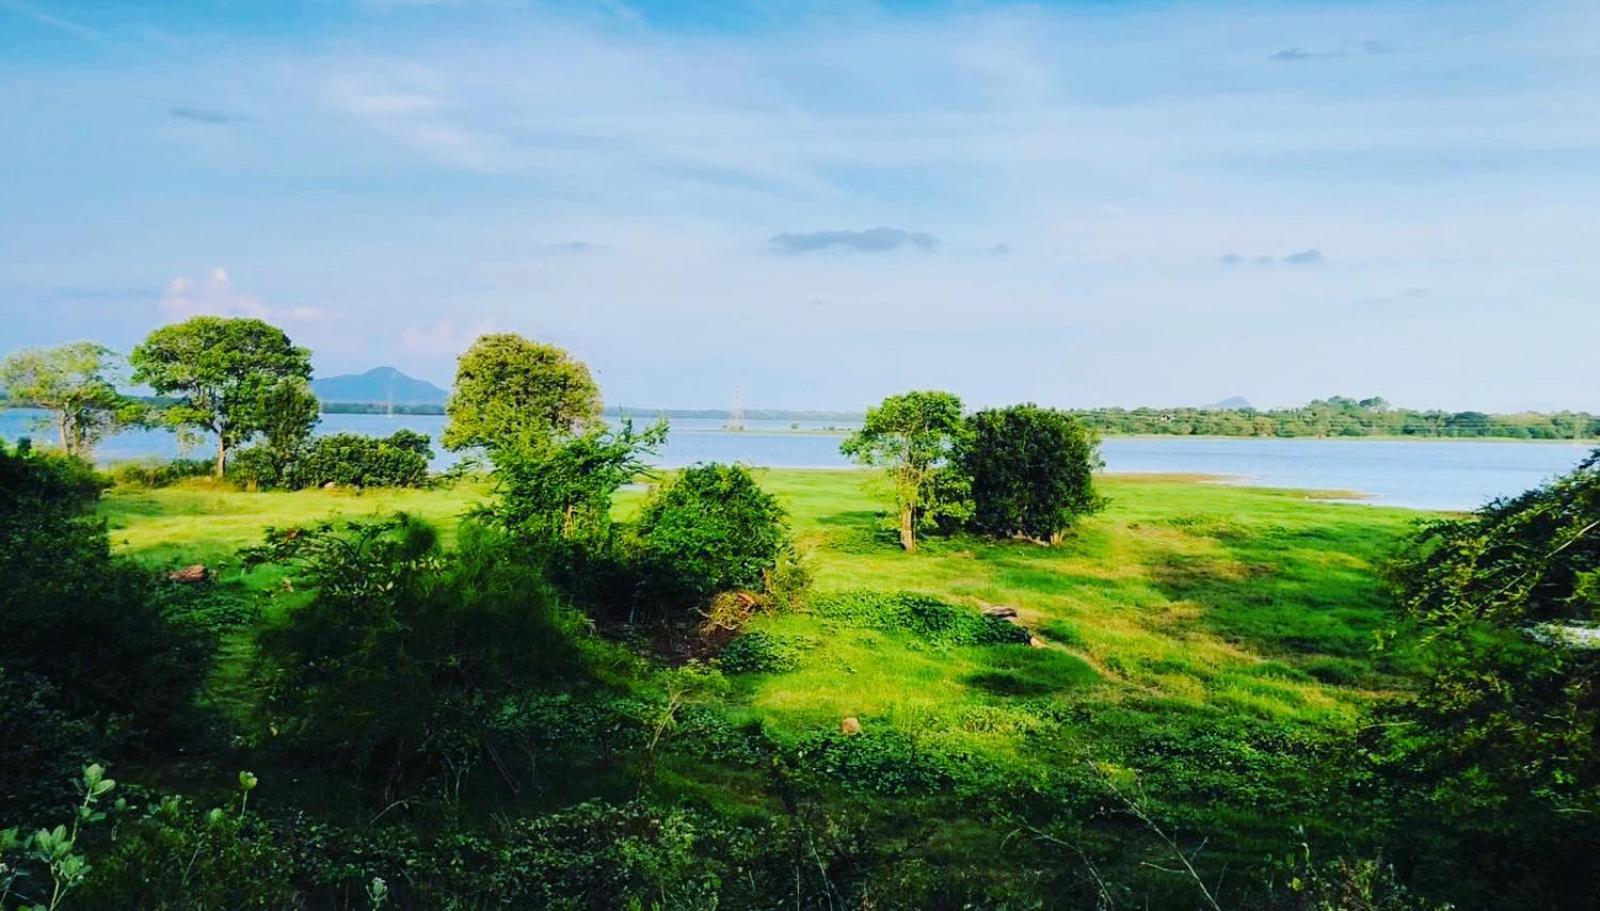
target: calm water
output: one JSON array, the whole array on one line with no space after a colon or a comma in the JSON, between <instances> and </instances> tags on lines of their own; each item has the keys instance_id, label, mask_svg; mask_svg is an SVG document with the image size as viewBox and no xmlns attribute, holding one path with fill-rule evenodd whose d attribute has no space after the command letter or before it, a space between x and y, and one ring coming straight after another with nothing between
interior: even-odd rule
<instances>
[{"instance_id":1,"label":"calm water","mask_svg":"<svg viewBox=\"0 0 1600 911\"><path fill-rule=\"evenodd\" d=\"M1351 491L1365 495L1371 503L1429 509L1470 509L1493 497L1518 493L1571 468L1589 452L1588 446L1480 441L1385 441L1349 440L1203 439L1175 438L1111 438L1101 445L1107 471L1197 473L1227 476L1236 483L1264 486ZM748 421L746 432L726 433L717 419L673 419L669 441L656 463L667 468L707 461L737 461L767 467L844 468L850 464L838 453L839 436L828 432L793 433L788 421ZM208 447L181 454L176 436L162 430L123 433L104 442L96 454L101 462L186 455L207 457ZM318 433L350 432L384 435L405 427L438 438L445 418L426 415L324 415ZM15 409L0 412L0 439L32 435L43 442L54 439L50 431L33 426L43 412ZM434 467L443 468L457 460L453 453L440 453ZM800 421L799 429L820 430L824 424Z\"/></svg>"}]
</instances>

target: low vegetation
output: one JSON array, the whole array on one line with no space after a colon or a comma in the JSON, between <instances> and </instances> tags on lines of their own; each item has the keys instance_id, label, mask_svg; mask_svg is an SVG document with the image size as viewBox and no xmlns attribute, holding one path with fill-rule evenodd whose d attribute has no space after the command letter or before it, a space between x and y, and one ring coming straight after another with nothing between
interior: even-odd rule
<instances>
[{"instance_id":1,"label":"low vegetation","mask_svg":"<svg viewBox=\"0 0 1600 911\"><path fill-rule=\"evenodd\" d=\"M588 372L558 349L501 336L462 359L493 382L452 399L450 442L482 447L485 472L406 487L427 440L329 441L325 470L363 473L327 489L281 479L322 476L292 407L236 436L235 471L260 458L288 474L249 489L179 467L111 483L74 457L0 449L0 804L0 908L1121 908L1384 909L1584 907L1600 896L1586 861L1597 844L1593 621L1600 568L1600 464L1470 516L1439 518L1178 478L1097 478L1093 432L1073 416L1025 405L967 415L948 393L916 392L886 400L846 449L883 472L766 471L716 464L657 474L645 467L668 428L605 427ZM245 387L298 402L293 375Z\"/></svg>"}]
</instances>

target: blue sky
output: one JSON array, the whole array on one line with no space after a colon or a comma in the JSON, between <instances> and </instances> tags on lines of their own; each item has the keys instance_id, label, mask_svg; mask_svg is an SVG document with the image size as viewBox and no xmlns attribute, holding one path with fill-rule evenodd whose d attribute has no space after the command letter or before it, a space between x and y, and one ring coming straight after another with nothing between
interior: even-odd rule
<instances>
[{"instance_id":1,"label":"blue sky","mask_svg":"<svg viewBox=\"0 0 1600 911\"><path fill-rule=\"evenodd\" d=\"M566 345L597 370L610 403L663 407L722 406L739 386L747 406L857 408L906 387L948 387L974 404L1199 404L1236 394L1270 406L1333 394L1382 395L1403 405L1502 410L1600 406L1600 3L977 3L306 0L297 3L0 1L0 349L93 337L125 350L156 325L202 311L265 316L285 327L328 375L387 363L443 384L474 334L507 329Z\"/></svg>"}]
</instances>

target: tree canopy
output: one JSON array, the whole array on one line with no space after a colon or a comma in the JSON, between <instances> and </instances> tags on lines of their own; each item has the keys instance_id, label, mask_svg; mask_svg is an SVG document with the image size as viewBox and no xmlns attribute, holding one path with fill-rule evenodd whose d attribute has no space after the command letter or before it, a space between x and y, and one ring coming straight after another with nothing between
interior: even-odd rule
<instances>
[{"instance_id":1,"label":"tree canopy","mask_svg":"<svg viewBox=\"0 0 1600 911\"><path fill-rule=\"evenodd\" d=\"M13 403L25 403L55 411L59 444L66 453L86 458L104 434L141 419L144 411L143 405L118 392L113 378L120 360L111 349L96 343L84 341L65 344L52 348L30 348L13 353L0 362L0 385Z\"/></svg>"},{"instance_id":2,"label":"tree canopy","mask_svg":"<svg viewBox=\"0 0 1600 911\"><path fill-rule=\"evenodd\" d=\"M277 419L271 406L280 394L294 394L279 385L286 380L309 380L311 369L309 351L293 345L282 330L258 319L202 316L156 329L130 353L134 381L148 384L158 393L179 398L160 413L170 426L213 434L217 441L215 474L222 477L230 450L269 429Z\"/></svg>"},{"instance_id":3,"label":"tree canopy","mask_svg":"<svg viewBox=\"0 0 1600 911\"><path fill-rule=\"evenodd\" d=\"M598 420L601 410L600 393L587 367L558 346L536 342L511 332L481 335L459 359L454 386L446 410L449 419L441 441L449 449L481 447L493 450L517 439L557 437L576 433Z\"/></svg>"},{"instance_id":4,"label":"tree canopy","mask_svg":"<svg viewBox=\"0 0 1600 911\"><path fill-rule=\"evenodd\" d=\"M1093 490L1093 472L1099 465L1095 435L1068 413L1028 404L979 411L968 419L966 431L958 443L955 461L969 480L973 506L972 529L991 536L1020 536L1054 543L1078 516L1097 510L1102 503Z\"/></svg>"},{"instance_id":5,"label":"tree canopy","mask_svg":"<svg viewBox=\"0 0 1600 911\"><path fill-rule=\"evenodd\" d=\"M962 402L955 394L939 391L913 391L888 397L866 413L862 429L846 438L840 451L864 465L885 467L892 483L899 539L906 551L916 550L918 530L959 507L964 498L953 475L946 471L957 438L962 429Z\"/></svg>"}]
</instances>

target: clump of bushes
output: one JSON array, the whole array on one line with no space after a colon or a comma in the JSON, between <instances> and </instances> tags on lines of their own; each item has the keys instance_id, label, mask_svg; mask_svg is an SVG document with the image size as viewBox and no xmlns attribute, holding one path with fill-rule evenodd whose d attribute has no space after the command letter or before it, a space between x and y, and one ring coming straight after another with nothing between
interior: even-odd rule
<instances>
[{"instance_id":1,"label":"clump of bushes","mask_svg":"<svg viewBox=\"0 0 1600 911\"><path fill-rule=\"evenodd\" d=\"M747 469L737 465L708 464L689 467L655 491L643 507L635 527L636 553L651 586L652 596L675 604L702 604L719 592L762 590L790 541L784 512L774 497L761 489Z\"/></svg>"},{"instance_id":2,"label":"clump of bushes","mask_svg":"<svg viewBox=\"0 0 1600 911\"><path fill-rule=\"evenodd\" d=\"M47 680L60 696L61 707L76 715L106 720L113 716L137 729L168 729L187 712L193 693L207 672L213 642L179 626L165 610L163 593L170 586L136 563L112 554L104 523L93 512L107 479L76 458L43 454L22 448L12 451L0 443L0 617L4 617L4 633L0 635L0 667Z\"/></svg>"},{"instance_id":3,"label":"clump of bushes","mask_svg":"<svg viewBox=\"0 0 1600 911\"><path fill-rule=\"evenodd\" d=\"M881 592L861 590L813 596L809 604L810 610L830 622L845 627L907 633L923 641L940 646L957 646L1028 643L1030 636L1026 629L1001 618L988 617L971 609L949 604L933 597L909 592Z\"/></svg>"},{"instance_id":4,"label":"clump of bushes","mask_svg":"<svg viewBox=\"0 0 1600 911\"><path fill-rule=\"evenodd\" d=\"M300 489L329 485L356 487L421 487L428 482L428 466L433 456L429 436L402 428L386 438L350 433L329 434L310 441L288 455L271 446L254 446L236 452L228 468L229 477L250 488Z\"/></svg>"},{"instance_id":5,"label":"clump of bushes","mask_svg":"<svg viewBox=\"0 0 1600 911\"><path fill-rule=\"evenodd\" d=\"M118 486L148 489L164 488L186 479L212 475L215 465L207 459L180 459L163 462L139 461L126 462L116 465L110 473Z\"/></svg>"}]
</instances>

